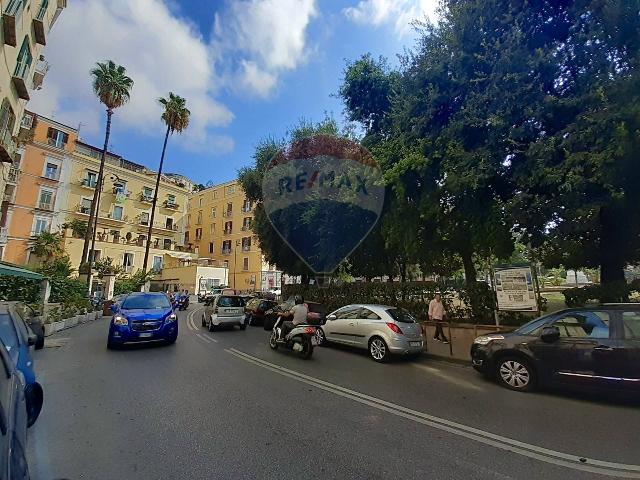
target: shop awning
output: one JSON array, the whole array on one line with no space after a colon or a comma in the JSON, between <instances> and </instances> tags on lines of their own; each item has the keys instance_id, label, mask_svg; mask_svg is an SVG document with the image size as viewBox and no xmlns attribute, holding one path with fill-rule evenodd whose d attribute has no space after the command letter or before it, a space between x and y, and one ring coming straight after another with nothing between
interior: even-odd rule
<instances>
[{"instance_id":1,"label":"shop awning","mask_svg":"<svg viewBox=\"0 0 640 480\"><path fill-rule=\"evenodd\" d=\"M4 262L0 262L0 275L28 278L34 280L41 280L45 278L45 276L41 274L19 267L19 266Z\"/></svg>"}]
</instances>

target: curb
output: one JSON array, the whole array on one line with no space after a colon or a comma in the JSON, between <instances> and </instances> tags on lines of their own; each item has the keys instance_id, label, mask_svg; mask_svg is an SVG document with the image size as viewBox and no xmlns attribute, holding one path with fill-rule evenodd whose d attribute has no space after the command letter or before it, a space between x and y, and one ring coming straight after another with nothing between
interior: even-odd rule
<instances>
[{"instance_id":1,"label":"curb","mask_svg":"<svg viewBox=\"0 0 640 480\"><path fill-rule=\"evenodd\" d=\"M437 355L426 352L422 356L431 360L441 361L458 365L470 367L472 366L471 360L461 359L453 357Z\"/></svg>"},{"instance_id":2,"label":"curb","mask_svg":"<svg viewBox=\"0 0 640 480\"><path fill-rule=\"evenodd\" d=\"M109 316L97 316L99 317L93 319L81 321L73 325L67 326L56 331L52 332L48 335L45 334L45 338L51 337L52 336L60 332L77 327L81 325L84 325L99 320L106 318L109 318Z\"/></svg>"}]
</instances>

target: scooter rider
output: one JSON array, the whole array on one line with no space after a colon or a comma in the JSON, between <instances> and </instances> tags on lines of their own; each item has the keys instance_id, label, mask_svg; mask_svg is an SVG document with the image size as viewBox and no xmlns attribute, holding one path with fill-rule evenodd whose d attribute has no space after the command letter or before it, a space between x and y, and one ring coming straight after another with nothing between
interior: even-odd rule
<instances>
[{"instance_id":1,"label":"scooter rider","mask_svg":"<svg viewBox=\"0 0 640 480\"><path fill-rule=\"evenodd\" d=\"M308 308L304 302L302 295L296 295L294 298L294 305L291 309L287 314L287 316L291 316L293 320L288 320L283 322L281 329L281 334L280 338L284 339L286 336L294 327L298 325L307 323Z\"/></svg>"}]
</instances>

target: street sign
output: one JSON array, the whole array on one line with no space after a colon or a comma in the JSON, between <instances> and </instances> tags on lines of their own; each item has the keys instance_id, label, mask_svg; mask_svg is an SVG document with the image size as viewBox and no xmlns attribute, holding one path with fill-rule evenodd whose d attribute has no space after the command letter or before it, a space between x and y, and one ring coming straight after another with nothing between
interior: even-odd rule
<instances>
[{"instance_id":1,"label":"street sign","mask_svg":"<svg viewBox=\"0 0 640 480\"><path fill-rule=\"evenodd\" d=\"M533 280L532 272L530 267L506 267L502 268L496 268L494 273L495 279L494 283L497 297L498 310L503 311L537 311L538 309L535 288Z\"/></svg>"}]
</instances>

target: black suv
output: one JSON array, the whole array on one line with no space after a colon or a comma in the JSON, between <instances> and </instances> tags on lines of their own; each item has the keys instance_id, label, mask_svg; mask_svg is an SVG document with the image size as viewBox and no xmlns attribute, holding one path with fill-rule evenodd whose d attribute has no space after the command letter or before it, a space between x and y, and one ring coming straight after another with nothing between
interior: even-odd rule
<instances>
[{"instance_id":1,"label":"black suv","mask_svg":"<svg viewBox=\"0 0 640 480\"><path fill-rule=\"evenodd\" d=\"M528 391L541 384L560 384L610 390L632 390L640 393L640 304L606 304L599 306L563 310L535 319L511 333L489 334L476 338L470 351L474 368L482 373L495 378L504 386L513 390Z\"/></svg>"}]
</instances>

